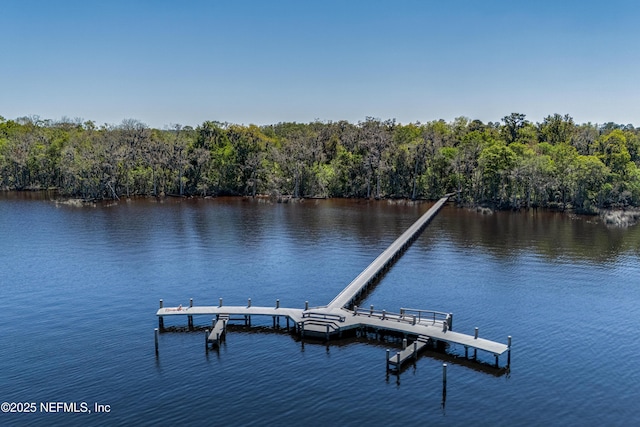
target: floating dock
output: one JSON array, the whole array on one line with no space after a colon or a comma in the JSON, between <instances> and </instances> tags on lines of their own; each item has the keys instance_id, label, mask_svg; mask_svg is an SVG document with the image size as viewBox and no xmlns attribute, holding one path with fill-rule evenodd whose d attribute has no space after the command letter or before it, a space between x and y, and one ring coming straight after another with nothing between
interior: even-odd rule
<instances>
[{"instance_id":1,"label":"floating dock","mask_svg":"<svg viewBox=\"0 0 640 427\"><path fill-rule=\"evenodd\" d=\"M274 329L284 318L288 330L291 326L301 338L310 337L329 340L347 333L374 331L376 335L391 334L403 337L403 350L393 355L387 355L387 370L399 370L406 361L417 358L419 352L430 345L436 347L439 343L456 344L465 347L465 356L468 357L468 350L473 349L475 358L478 349L494 355L497 368L499 356L508 353L506 367L510 366L511 337L508 337L508 345L480 338L477 327L473 336L453 331L453 314L419 309L403 308L397 313L375 310L373 306L363 308L355 305L364 292L395 262L424 229L452 195L448 194L436 203L382 253L328 304L324 306L309 308L307 301L304 308L282 308L278 299L274 307L252 306L250 298L245 306L226 306L221 297L217 306L194 306L192 298L188 307L164 307L162 299L157 313L160 331L164 330L164 318L168 316L188 316L189 330L193 330L193 316L215 316L216 320L206 338L206 345L218 346L226 333L227 324L232 321L240 321L249 327L253 316L272 316ZM406 344L408 338L412 344Z\"/></svg>"}]
</instances>

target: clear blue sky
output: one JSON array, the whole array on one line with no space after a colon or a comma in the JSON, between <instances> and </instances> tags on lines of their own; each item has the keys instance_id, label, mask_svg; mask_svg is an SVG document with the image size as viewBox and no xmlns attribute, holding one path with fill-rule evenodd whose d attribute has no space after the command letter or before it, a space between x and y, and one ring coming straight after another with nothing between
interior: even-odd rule
<instances>
[{"instance_id":1,"label":"clear blue sky","mask_svg":"<svg viewBox=\"0 0 640 427\"><path fill-rule=\"evenodd\" d=\"M268 124L284 121L347 120L355 123L369 116L406 123L463 117L494 122L513 112L524 113L534 123L553 113L569 114L578 122L640 124L640 1L509 0L337 1L288 1L196 0L168 1L104 0L61 1L4 0L0 6L0 80L0 115L12 119L29 114L56 120L64 116L114 124L131 117L158 129L173 123L196 126L206 120L246 124Z\"/></svg>"}]
</instances>

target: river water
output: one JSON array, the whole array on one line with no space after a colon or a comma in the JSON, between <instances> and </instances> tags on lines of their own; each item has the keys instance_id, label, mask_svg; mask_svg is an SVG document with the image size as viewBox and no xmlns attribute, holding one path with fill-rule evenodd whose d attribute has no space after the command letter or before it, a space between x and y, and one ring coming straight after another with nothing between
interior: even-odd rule
<instances>
[{"instance_id":1,"label":"river water","mask_svg":"<svg viewBox=\"0 0 640 427\"><path fill-rule=\"evenodd\" d=\"M431 205L427 204L329 200L282 204L239 199L195 199L135 200L81 207L57 203L39 195L4 193L0 195L0 367L0 401L12 403L14 411L31 407L32 413L0 413L0 425L307 425L311 426L428 424L437 425L631 425L640 423L637 407L640 385L638 326L640 322L640 227L610 228L592 218L545 212L481 214L447 205L361 304L396 312L402 307L430 309L454 313L454 330L471 334L477 326L481 337L505 343L509 334L514 338L509 373L486 371L442 355L426 354L399 376L385 374L386 348L396 349L398 344L362 339L329 344L300 342L292 336L269 328L270 318L251 330L231 329L221 350L205 352L203 331L161 333L157 358L154 349L155 312L162 297L166 306L219 304L244 305L250 297L254 306L302 307L326 304ZM446 394L442 382L442 362L448 363ZM186 326L186 318L166 320L167 325ZM210 325L211 318L194 318L197 326ZM480 361L493 362L493 355L479 354ZM453 347L450 354L461 356L465 350Z\"/></svg>"}]
</instances>

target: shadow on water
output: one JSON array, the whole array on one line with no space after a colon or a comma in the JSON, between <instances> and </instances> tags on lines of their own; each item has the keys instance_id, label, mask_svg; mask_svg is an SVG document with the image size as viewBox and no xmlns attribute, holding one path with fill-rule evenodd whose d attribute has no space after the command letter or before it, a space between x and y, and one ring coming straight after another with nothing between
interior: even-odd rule
<instances>
[{"instance_id":1,"label":"shadow on water","mask_svg":"<svg viewBox=\"0 0 640 427\"><path fill-rule=\"evenodd\" d=\"M230 323L227 327L228 332L260 335L273 334L290 336L301 345L301 351L304 352L306 346L325 347L328 353L331 347L345 348L357 344L365 344L385 350L389 349L398 350L402 348L402 337L391 334L377 335L371 333L359 334L345 334L342 338L334 337L329 340L324 338L309 336L301 337L294 327L283 326L275 328L263 325L251 326ZM402 365L399 370L387 370L387 379L391 376L396 376L398 384L400 375L410 369L416 369L417 362L422 356L449 364L462 366L478 372L498 377L510 374L510 367L499 367L477 358L463 356L449 351L449 345L441 341L438 345L423 348L415 359ZM195 324L191 330L188 326L170 326L163 329L162 334L201 334L210 329L206 326ZM219 359L220 346L216 346L207 351L207 358L209 357L208 353L215 353ZM226 337L222 342L221 346L226 348Z\"/></svg>"}]
</instances>

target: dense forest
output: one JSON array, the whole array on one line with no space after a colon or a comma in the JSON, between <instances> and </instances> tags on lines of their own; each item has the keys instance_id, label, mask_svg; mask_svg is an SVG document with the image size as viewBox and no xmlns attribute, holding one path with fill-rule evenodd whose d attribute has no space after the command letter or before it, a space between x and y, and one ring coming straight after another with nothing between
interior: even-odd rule
<instances>
[{"instance_id":1,"label":"dense forest","mask_svg":"<svg viewBox=\"0 0 640 427\"><path fill-rule=\"evenodd\" d=\"M28 116L9 121L0 116L0 188L17 190L55 188L63 195L88 199L117 198L139 195L166 196L267 195L271 196L435 199L448 192L457 192L458 203L502 209L549 207L587 213L602 208L621 208L640 205L640 128L612 123L602 125L578 124L568 115L553 114L538 123L529 122L524 114L512 113L499 121L486 123L461 117L449 123L442 120L425 123L398 124L395 120L368 118L356 124L345 122L280 123L266 126L242 125L207 121L196 127L176 125L161 130L150 128L140 121L128 119L117 125L96 126L95 122L64 118L56 122Z\"/></svg>"}]
</instances>

